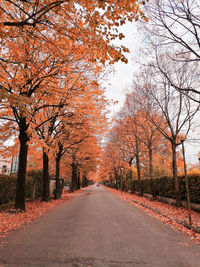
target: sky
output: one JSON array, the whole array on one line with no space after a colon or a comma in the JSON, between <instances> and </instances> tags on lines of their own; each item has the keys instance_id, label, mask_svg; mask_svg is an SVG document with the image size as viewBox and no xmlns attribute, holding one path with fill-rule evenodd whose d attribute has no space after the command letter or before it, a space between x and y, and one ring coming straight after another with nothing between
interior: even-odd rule
<instances>
[{"instance_id":1,"label":"sky","mask_svg":"<svg viewBox=\"0 0 200 267\"><path fill-rule=\"evenodd\" d=\"M136 27L135 22L131 23L127 23L127 24L122 26L119 31L123 32L125 36L120 43L121 44L130 49L130 53L125 54L128 60L127 64L120 62L115 63L113 73L112 71L108 74L106 79L103 83L103 85L106 89L106 93L105 91L106 97L110 100L119 101L118 104L113 105L112 104L110 108L111 114L118 111L122 105L125 99L125 92L129 85L130 85L133 78L134 73L137 69L139 65L135 62L137 61L132 58L136 58L138 53L139 42L139 38Z\"/></svg>"},{"instance_id":2,"label":"sky","mask_svg":"<svg viewBox=\"0 0 200 267\"><path fill-rule=\"evenodd\" d=\"M137 30L136 23L135 22L131 23L128 23L120 28L121 32L124 32L125 38L121 40L121 44L128 48L131 52L127 54L128 64L120 62L115 63L114 67L115 71L109 73L106 79L102 84L106 89L105 93L106 97L110 100L118 101L118 104L112 105L110 107L110 113L109 117L111 117L119 111L120 107L122 107L123 103L125 99L125 93L127 89L130 85L132 80L133 80L134 74L138 70L138 66L137 62L141 55L140 50L142 39L139 34ZM198 153L200 150L200 141L196 142L187 140L185 142L185 147L186 159L187 163L194 164L198 164ZM190 138L197 138L199 137L191 132ZM177 149L181 151L180 148Z\"/></svg>"}]
</instances>

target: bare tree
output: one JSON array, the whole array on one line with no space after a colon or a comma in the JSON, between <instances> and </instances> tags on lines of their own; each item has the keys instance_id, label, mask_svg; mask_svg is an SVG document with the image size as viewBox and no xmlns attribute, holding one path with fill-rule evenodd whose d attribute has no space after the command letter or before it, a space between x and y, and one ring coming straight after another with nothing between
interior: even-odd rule
<instances>
[{"instance_id":1,"label":"bare tree","mask_svg":"<svg viewBox=\"0 0 200 267\"><path fill-rule=\"evenodd\" d=\"M170 85L176 89L184 94L192 100L198 103L200 103L200 74L199 61L189 61L191 57L191 53L188 54L182 57L183 60L175 60L177 59L177 55L173 53L157 54L157 51L156 53L156 67L158 71L162 73L162 74L166 79Z\"/></svg>"},{"instance_id":2,"label":"bare tree","mask_svg":"<svg viewBox=\"0 0 200 267\"><path fill-rule=\"evenodd\" d=\"M153 112L153 106L151 102L151 99L148 98L143 95L142 101L141 103L141 99L140 86L142 77L140 77L138 81L133 82L132 86L135 90L129 92L126 97L127 107L132 110L134 106L138 106L137 108L137 112L135 117L134 122L137 126L137 138L140 143L143 144L147 151L148 157L147 162L148 160L148 171L150 182L150 187L152 196L152 200L156 200L156 192L153 177L153 153L156 152L156 148L158 147L158 144L161 139L161 135L156 125L149 120L149 114L156 120L158 124L163 123L157 115L157 114Z\"/></svg>"},{"instance_id":3,"label":"bare tree","mask_svg":"<svg viewBox=\"0 0 200 267\"><path fill-rule=\"evenodd\" d=\"M159 68L160 70L171 85L178 90L188 95L192 99L200 103L200 92L199 88L200 83L199 78L200 45L200 2L197 0L184 0L180 1L174 0L153 0L144 8L149 19L149 23L145 25L147 45L147 43L152 45L149 46L159 55L165 53L168 57L168 61L172 61L174 66L172 68L177 70L175 72L167 70L165 66L159 62ZM176 74L178 70L184 72L181 78L188 80L184 82L184 86L178 82L174 74Z\"/></svg>"},{"instance_id":4,"label":"bare tree","mask_svg":"<svg viewBox=\"0 0 200 267\"><path fill-rule=\"evenodd\" d=\"M179 187L179 183L177 173L176 155L177 141L177 135L183 131L187 135L191 127L192 120L199 109L199 105L195 105L191 103L190 99L182 93L178 91L173 87L171 85L162 73L163 72L159 72L155 65L150 64L143 74L145 82L140 84L140 94L141 100L143 95L151 100L154 107L157 111L161 120L166 122L163 124L153 116L153 113L149 113L149 119L157 128L164 137L171 143L172 155L172 161L173 177L175 181L175 185L176 201L177 206L181 206L181 200ZM181 77L181 73L176 73L177 77L180 75Z\"/></svg>"},{"instance_id":5,"label":"bare tree","mask_svg":"<svg viewBox=\"0 0 200 267\"><path fill-rule=\"evenodd\" d=\"M126 100L121 110L118 115L119 118L120 116L120 122L118 119L118 123L119 123L122 130L120 132L121 139L123 138L122 142L126 149L126 155L128 155L128 160L129 164L131 164L134 158L135 160L137 172L138 186L138 190L140 195L143 195L143 190L141 180L141 158L144 153L144 148L139 137L139 118L137 115L137 105L131 105L128 98L126 98Z\"/></svg>"},{"instance_id":6,"label":"bare tree","mask_svg":"<svg viewBox=\"0 0 200 267\"><path fill-rule=\"evenodd\" d=\"M172 50L175 45L180 49L183 48L183 53L180 54L180 59L186 53L191 52L194 57L189 60L200 60L200 43L199 39L200 31L200 2L197 0L184 0L180 1L174 0L152 0L146 5L145 10L149 20L148 26L148 30L154 37L156 36L159 38L154 38L154 44L156 45L170 47Z\"/></svg>"}]
</instances>

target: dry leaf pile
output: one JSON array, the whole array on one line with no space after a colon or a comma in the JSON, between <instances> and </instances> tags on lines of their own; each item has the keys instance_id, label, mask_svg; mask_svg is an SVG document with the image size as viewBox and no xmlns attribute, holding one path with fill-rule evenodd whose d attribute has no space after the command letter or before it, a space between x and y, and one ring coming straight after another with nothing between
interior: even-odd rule
<instances>
[{"instance_id":1,"label":"dry leaf pile","mask_svg":"<svg viewBox=\"0 0 200 267\"><path fill-rule=\"evenodd\" d=\"M75 194L80 191L80 190L73 193L65 193L63 194L61 199L56 199L58 200L51 199L51 201L49 202L42 202L39 200L34 201L26 203L26 212L18 212L18 211L14 209L10 209L0 212L0 239L9 236L13 231L18 229L22 226L33 221L41 215L45 213L51 209L72 198L74 194Z\"/></svg>"}]
</instances>

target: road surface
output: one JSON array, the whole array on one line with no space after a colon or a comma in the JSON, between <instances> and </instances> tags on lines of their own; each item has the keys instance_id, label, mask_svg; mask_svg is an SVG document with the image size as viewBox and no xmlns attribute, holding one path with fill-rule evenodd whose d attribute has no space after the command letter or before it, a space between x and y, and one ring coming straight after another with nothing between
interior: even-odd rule
<instances>
[{"instance_id":1,"label":"road surface","mask_svg":"<svg viewBox=\"0 0 200 267\"><path fill-rule=\"evenodd\" d=\"M130 266L159 267L200 267L200 246L193 244L187 236L177 232L166 225L107 191L101 187L91 186L75 196L74 198L53 209L32 223L17 231L7 238L7 243L0 245L0 267L5 266L17 266L21 267L28 266L48 266L100 267L109 266L122 267Z\"/></svg>"}]
</instances>

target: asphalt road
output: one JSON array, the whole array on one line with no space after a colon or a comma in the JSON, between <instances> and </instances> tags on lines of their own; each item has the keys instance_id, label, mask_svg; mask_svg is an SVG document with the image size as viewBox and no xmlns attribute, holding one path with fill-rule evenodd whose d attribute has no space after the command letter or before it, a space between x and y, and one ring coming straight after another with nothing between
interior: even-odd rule
<instances>
[{"instance_id":1,"label":"asphalt road","mask_svg":"<svg viewBox=\"0 0 200 267\"><path fill-rule=\"evenodd\" d=\"M101 187L91 186L69 201L66 202L42 216L36 221L20 230L15 232L8 238L6 243L0 245L0 267L5 266L49 266L100 267L108 266L123 267L129 266L160 267L200 267L200 247L192 243L187 236L177 232L166 225L129 204Z\"/></svg>"}]
</instances>

